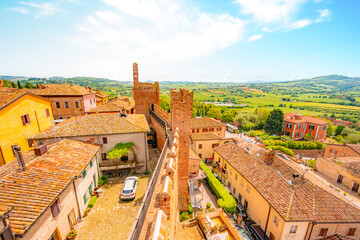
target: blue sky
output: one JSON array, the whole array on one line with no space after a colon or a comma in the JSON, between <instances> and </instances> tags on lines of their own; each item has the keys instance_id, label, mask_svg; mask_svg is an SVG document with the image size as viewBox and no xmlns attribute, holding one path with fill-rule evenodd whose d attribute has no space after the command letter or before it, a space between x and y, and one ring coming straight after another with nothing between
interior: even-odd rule
<instances>
[{"instance_id":1,"label":"blue sky","mask_svg":"<svg viewBox=\"0 0 360 240\"><path fill-rule=\"evenodd\" d=\"M141 80L174 81L230 81L237 82L262 80L269 81L298 79L330 74L340 74L350 76L360 76L360 1L356 0L337 1L333 0L192 0L177 1L171 0L44 0L1 0L0 5L0 75L18 75L39 77L58 76L70 77L77 76L94 76L126 81L131 80L132 62L139 62L139 76Z\"/></svg>"}]
</instances>

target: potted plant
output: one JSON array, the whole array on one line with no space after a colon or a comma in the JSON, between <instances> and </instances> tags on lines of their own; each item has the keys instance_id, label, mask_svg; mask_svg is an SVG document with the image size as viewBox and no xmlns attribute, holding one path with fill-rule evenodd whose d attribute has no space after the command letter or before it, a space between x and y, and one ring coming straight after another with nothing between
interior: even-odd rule
<instances>
[{"instance_id":1,"label":"potted plant","mask_svg":"<svg viewBox=\"0 0 360 240\"><path fill-rule=\"evenodd\" d=\"M71 239L75 239L77 235L77 231L75 230L71 230L73 231L69 232L66 238L66 239L70 240Z\"/></svg>"},{"instance_id":2,"label":"potted plant","mask_svg":"<svg viewBox=\"0 0 360 240\"><path fill-rule=\"evenodd\" d=\"M198 186L202 186L201 185L203 181L203 179L199 179L198 182Z\"/></svg>"},{"instance_id":3,"label":"potted plant","mask_svg":"<svg viewBox=\"0 0 360 240\"><path fill-rule=\"evenodd\" d=\"M206 209L210 209L211 205L209 202L206 204Z\"/></svg>"}]
</instances>

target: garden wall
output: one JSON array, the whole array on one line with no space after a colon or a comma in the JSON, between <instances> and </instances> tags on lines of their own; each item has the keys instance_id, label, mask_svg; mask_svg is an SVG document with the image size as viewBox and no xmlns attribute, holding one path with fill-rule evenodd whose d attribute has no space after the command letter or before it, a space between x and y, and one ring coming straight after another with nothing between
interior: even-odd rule
<instances>
[{"instance_id":1,"label":"garden wall","mask_svg":"<svg viewBox=\"0 0 360 240\"><path fill-rule=\"evenodd\" d=\"M294 153L295 157L298 153L301 157L310 157L317 158L319 156L323 156L325 151L325 149L317 149L305 150L291 149Z\"/></svg>"}]
</instances>

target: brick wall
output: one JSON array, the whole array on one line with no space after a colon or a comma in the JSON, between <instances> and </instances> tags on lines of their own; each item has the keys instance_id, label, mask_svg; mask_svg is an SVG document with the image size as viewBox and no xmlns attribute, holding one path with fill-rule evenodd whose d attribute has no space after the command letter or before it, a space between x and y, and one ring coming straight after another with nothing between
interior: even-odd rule
<instances>
[{"instance_id":1,"label":"brick wall","mask_svg":"<svg viewBox=\"0 0 360 240\"><path fill-rule=\"evenodd\" d=\"M305 150L291 149L294 153L295 155L299 154L302 157L310 157L317 158L319 156L323 156L323 155L325 151L325 149L317 149Z\"/></svg>"},{"instance_id":2,"label":"brick wall","mask_svg":"<svg viewBox=\"0 0 360 240\"><path fill-rule=\"evenodd\" d=\"M178 166L179 197L178 195L179 203L179 211L188 211L188 180L189 158L190 136L191 120L193 105L193 92L189 90L185 89L181 89L178 91L175 89L171 89L171 116L172 130L174 133L176 128L180 129L179 130L179 147Z\"/></svg>"},{"instance_id":3,"label":"brick wall","mask_svg":"<svg viewBox=\"0 0 360 240\"><path fill-rule=\"evenodd\" d=\"M355 151L350 147L346 145L340 144L328 144L325 150L323 157L326 158L333 158L334 156L341 157L360 157L360 154Z\"/></svg>"},{"instance_id":4,"label":"brick wall","mask_svg":"<svg viewBox=\"0 0 360 240\"><path fill-rule=\"evenodd\" d=\"M156 133L157 147L159 150L160 151L161 151L165 143L165 131L163 127L151 116L150 117L151 126L155 131Z\"/></svg>"},{"instance_id":5,"label":"brick wall","mask_svg":"<svg viewBox=\"0 0 360 240\"><path fill-rule=\"evenodd\" d=\"M154 104L154 112L166 122L169 126L171 125L170 120L171 116L170 113L163 109L157 104Z\"/></svg>"}]
</instances>

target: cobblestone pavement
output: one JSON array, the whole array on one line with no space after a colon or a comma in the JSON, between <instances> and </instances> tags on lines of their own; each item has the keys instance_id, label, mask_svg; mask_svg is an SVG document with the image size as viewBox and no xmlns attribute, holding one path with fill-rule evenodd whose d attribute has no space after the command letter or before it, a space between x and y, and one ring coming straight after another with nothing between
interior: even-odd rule
<instances>
[{"instance_id":1,"label":"cobblestone pavement","mask_svg":"<svg viewBox=\"0 0 360 240\"><path fill-rule=\"evenodd\" d=\"M97 200L91 211L76 227L78 233L77 240L93 240L117 239L122 240L127 238L131 229L139 209L140 205L148 184L149 178L147 177L139 178L139 181L136 193L136 198L131 201L124 201L118 202L121 189L122 189L125 177L117 177L119 178L109 179L108 183L101 188L105 191Z\"/></svg>"},{"instance_id":2,"label":"cobblestone pavement","mask_svg":"<svg viewBox=\"0 0 360 240\"><path fill-rule=\"evenodd\" d=\"M344 187L332 180L326 176L318 172L314 171L307 167L304 166L306 165L296 163L291 160L283 160L282 158L282 162L283 161L298 171L298 172L303 173L306 168L306 170L304 176L307 179L313 183L321 187L325 190L333 194L344 201L345 201L358 208L360 208L360 197L359 197L353 192L351 190Z\"/></svg>"},{"instance_id":3,"label":"cobblestone pavement","mask_svg":"<svg viewBox=\"0 0 360 240\"><path fill-rule=\"evenodd\" d=\"M195 192L195 196L198 203L200 203L200 206L204 209L206 208L206 204L209 202L211 204L211 208L218 208L216 196L212 193L207 184L203 183Z\"/></svg>"}]
</instances>

